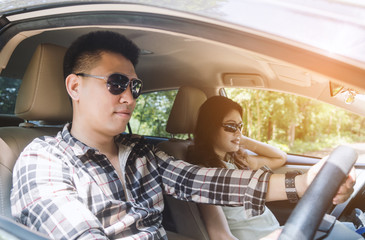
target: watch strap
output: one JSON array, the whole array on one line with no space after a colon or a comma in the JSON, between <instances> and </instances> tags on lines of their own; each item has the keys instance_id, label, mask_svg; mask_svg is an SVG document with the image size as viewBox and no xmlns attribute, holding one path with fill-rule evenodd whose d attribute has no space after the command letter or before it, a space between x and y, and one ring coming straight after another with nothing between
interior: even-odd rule
<instances>
[{"instance_id":1,"label":"watch strap","mask_svg":"<svg viewBox=\"0 0 365 240\"><path fill-rule=\"evenodd\" d=\"M286 190L287 197L290 203L297 203L299 199L295 185L295 178L297 175L301 175L303 173L300 171L296 170L294 171L290 171L285 174L285 192Z\"/></svg>"}]
</instances>

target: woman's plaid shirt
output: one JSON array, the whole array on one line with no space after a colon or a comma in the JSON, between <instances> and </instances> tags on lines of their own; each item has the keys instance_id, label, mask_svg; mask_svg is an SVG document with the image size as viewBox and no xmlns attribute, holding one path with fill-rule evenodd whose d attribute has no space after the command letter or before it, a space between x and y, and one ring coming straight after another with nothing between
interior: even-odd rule
<instances>
[{"instance_id":1,"label":"woman's plaid shirt","mask_svg":"<svg viewBox=\"0 0 365 240\"><path fill-rule=\"evenodd\" d=\"M119 147L125 149L126 166L124 170L126 191L124 191L122 183L108 159L96 149L87 146L71 136L67 124L62 131L58 133L56 137L42 137L34 140L21 154L13 170L13 187L11 195L12 209L13 216L20 222L55 239L107 239L111 238L136 239L167 239L165 231L162 226L162 212L164 208L163 194L168 194L182 200L223 205L244 205L248 216L253 216L261 214L264 208L268 180L272 172L267 168L263 168L257 171L207 168L201 168L173 158L165 153L146 143L145 139L139 136L122 134L116 137L115 141Z\"/></svg>"}]
</instances>

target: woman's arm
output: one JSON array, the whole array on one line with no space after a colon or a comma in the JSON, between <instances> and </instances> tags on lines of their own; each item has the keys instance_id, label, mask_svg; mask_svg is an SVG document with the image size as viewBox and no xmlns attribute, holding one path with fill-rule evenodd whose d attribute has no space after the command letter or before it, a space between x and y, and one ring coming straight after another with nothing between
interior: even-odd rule
<instances>
[{"instance_id":1,"label":"woman's arm","mask_svg":"<svg viewBox=\"0 0 365 240\"><path fill-rule=\"evenodd\" d=\"M219 206L207 204L199 204L199 209L206 227L210 240L219 240L224 239L231 240L238 240L231 233L224 213L221 207Z\"/></svg>"},{"instance_id":2,"label":"woman's arm","mask_svg":"<svg viewBox=\"0 0 365 240\"><path fill-rule=\"evenodd\" d=\"M236 157L242 160L244 164L248 166L251 170L256 170L265 165L273 169L279 168L285 164L287 157L286 153L268 144L263 143L259 141L252 139L242 135L240 145L243 147L237 152ZM253 155L248 155L244 149L249 150L257 154L257 156Z\"/></svg>"}]
</instances>

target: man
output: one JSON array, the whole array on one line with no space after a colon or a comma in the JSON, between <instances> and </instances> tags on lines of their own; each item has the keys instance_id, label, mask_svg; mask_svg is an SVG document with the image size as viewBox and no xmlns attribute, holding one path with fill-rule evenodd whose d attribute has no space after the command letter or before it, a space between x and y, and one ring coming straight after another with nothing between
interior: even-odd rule
<instances>
[{"instance_id":1,"label":"man","mask_svg":"<svg viewBox=\"0 0 365 240\"><path fill-rule=\"evenodd\" d=\"M140 95L142 84L135 72L139 51L138 47L124 36L111 32L100 31L82 36L71 45L65 56L64 67L66 88L73 105L73 121L54 137L44 137L36 139L22 152L14 168L13 183L11 198L13 216L19 221L55 239L106 239L110 238L139 239L166 239L166 233L161 225L163 205L163 194L170 194L179 199L207 203L230 205L245 205L249 216L254 216L262 213L265 201L287 199L284 183L285 174L273 174L269 169L264 167L256 171L249 171L200 168L182 161L176 161L164 153L147 144L142 137L130 135L122 135L135 107L136 99ZM298 175L295 179L296 187L299 197L303 194L317 170L313 167L308 174ZM348 198L352 191L353 182L348 180L333 201L342 202Z\"/></svg>"}]
</instances>

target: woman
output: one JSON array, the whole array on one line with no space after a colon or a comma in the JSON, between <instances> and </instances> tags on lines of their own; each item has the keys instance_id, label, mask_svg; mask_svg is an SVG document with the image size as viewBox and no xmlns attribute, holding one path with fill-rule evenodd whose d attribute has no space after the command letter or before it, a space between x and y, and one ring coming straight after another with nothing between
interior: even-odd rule
<instances>
[{"instance_id":1,"label":"woman","mask_svg":"<svg viewBox=\"0 0 365 240\"><path fill-rule=\"evenodd\" d=\"M188 158L191 163L207 167L218 167L256 170L264 166L274 169L284 165L286 161L286 154L283 152L271 146L249 138L242 136L241 132L243 124L242 119L242 107L237 103L225 97L219 96L215 96L210 98L201 106L196 127L194 134L194 147L190 149ZM270 233L274 230L279 228L279 224L271 211L267 207L262 215L246 218L245 207L223 207L204 204L200 204L199 207L209 235L210 239L258 239ZM248 154L246 150L249 150L257 155Z\"/></svg>"}]
</instances>

